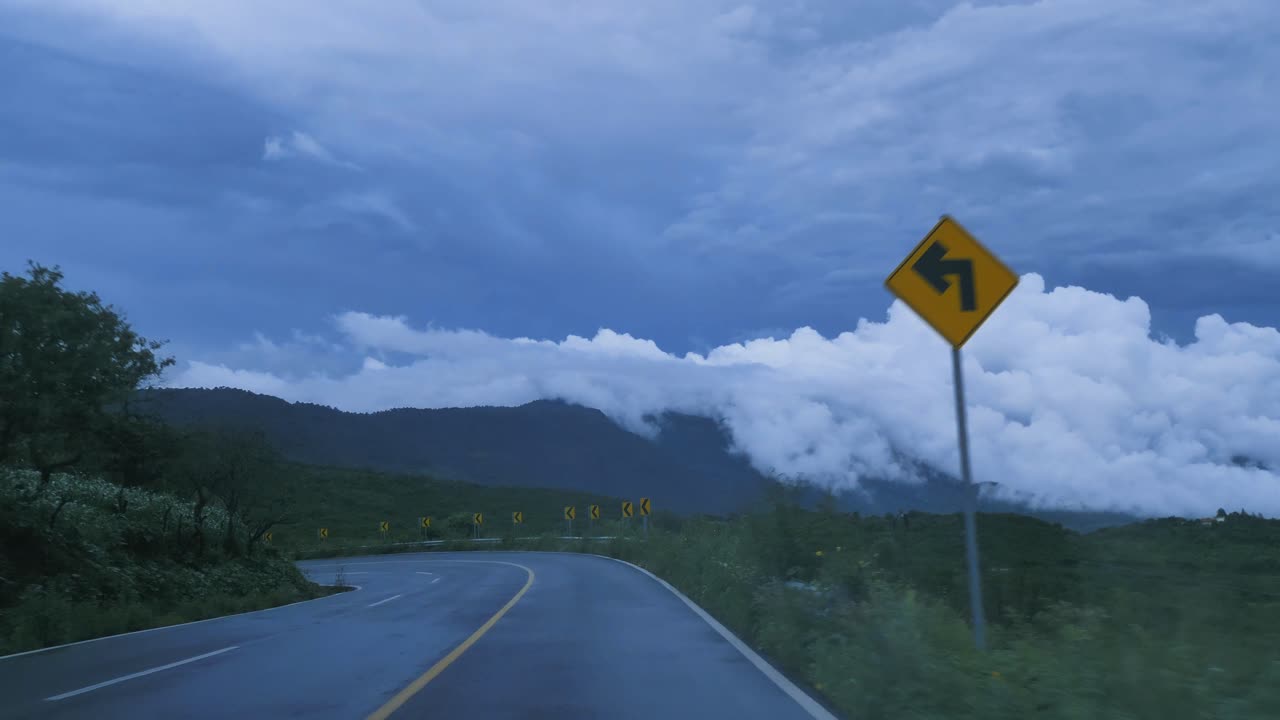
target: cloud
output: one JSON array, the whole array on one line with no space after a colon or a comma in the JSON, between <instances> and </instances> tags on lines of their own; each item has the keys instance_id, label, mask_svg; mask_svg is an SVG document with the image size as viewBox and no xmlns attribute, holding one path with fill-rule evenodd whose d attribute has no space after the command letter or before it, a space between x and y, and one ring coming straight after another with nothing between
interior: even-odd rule
<instances>
[{"instance_id":1,"label":"cloud","mask_svg":"<svg viewBox=\"0 0 1280 720\"><path fill-rule=\"evenodd\" d=\"M173 386L231 386L362 412L401 406L435 407L520 404L541 398L559 398L595 407L635 432L653 433L652 415L669 409L719 418L756 467L849 488L867 476L910 482L917 477L914 461L952 472L958 465L948 347L906 307L895 301L884 322L860 321L856 329L830 338L804 327L783 338L762 338L682 355L666 353L651 341L603 328L591 338L571 336L562 341L497 337L475 330L414 329L406 318L347 312L335 317L335 326L353 357L365 358L359 370L287 379L269 372L194 361L168 381ZM1040 277L1030 273L964 352L975 479L997 481L999 494L1046 507L1093 508L1147 513L1201 515L1223 506L1280 515L1280 332L1210 315L1195 323L1195 341L1184 346L1152 340L1148 305L1076 287L1047 288Z\"/></svg>"},{"instance_id":2,"label":"cloud","mask_svg":"<svg viewBox=\"0 0 1280 720\"><path fill-rule=\"evenodd\" d=\"M337 207L349 213L368 216L382 219L402 231L411 231L417 229L417 225L409 217L389 195L383 192L373 191L358 192L341 194L335 201Z\"/></svg>"},{"instance_id":3,"label":"cloud","mask_svg":"<svg viewBox=\"0 0 1280 720\"><path fill-rule=\"evenodd\" d=\"M216 351L205 351L199 355L206 367L234 367L242 370L263 373L263 378L280 378L271 386L279 388L300 377L299 370L306 374L320 374L341 375L358 370L361 366L361 358L353 352L349 343L295 330L283 337L274 339L260 331L255 332L251 341L240 342ZM169 351L179 357L191 355L193 350L180 346Z\"/></svg>"},{"instance_id":4,"label":"cloud","mask_svg":"<svg viewBox=\"0 0 1280 720\"><path fill-rule=\"evenodd\" d=\"M0 3L10 105L27 110L0 115L0 229L9 263L39 257L103 272L149 334L209 347L179 378L197 384L230 384L363 410L395 405L507 404L556 395L599 407L640 432L647 413L674 407L721 417L757 465L849 483L868 473L910 478L897 450L945 468L955 467L945 352L926 329L895 305L885 322L849 322L882 306L881 279L942 211L956 215L1015 268L1145 302L1064 287L1047 293L1030 279L968 349L977 472L1046 503L1201 512L1207 503L1275 509L1275 330L1216 320L1213 312L1272 324L1280 255L1278 98L1264 69L1280 66L1280 5L1270 0L1078 0L849 3L845 0L588 2L565 8L520 0L355 2L144 0ZM280 337L279 328L343 308L410 308L462 330L418 329L406 318L350 313L338 317L341 351ZM219 339L233 327L274 329L273 339L237 349ZM1151 341L1152 314L1181 321L1159 329L1193 341L1182 347ZM809 328L741 342L745 328ZM1236 454L1265 462L1267 472L1236 466ZM233 260L243 273L208 273Z\"/></svg>"},{"instance_id":5,"label":"cloud","mask_svg":"<svg viewBox=\"0 0 1280 720\"><path fill-rule=\"evenodd\" d=\"M719 247L739 228L756 228L752 245L792 259L818 257L848 229L889 234L922 213L953 212L1030 255L1048 235L1081 250L1090 246L1076 210L1092 201L1088 229L1163 247L1200 245L1216 223L1231 218L1244 245L1269 237L1275 185L1268 161L1280 148L1269 126L1280 102L1262 92L1255 69L1280 62L1267 30L1280 18L1280 8L1268 0L1208 4L1195 0L1088 0L888 3L853 9L847 3L813 0L751 5L732 0L660 0L637 12L630 2L590 3L591 12L571 13L514 1L487 4L483 12L452 0L425 3L391 0L371 11L361 3L275 2L269 10L249 3L139 3L120 0L79 0L74 7L158 42L180 27L202 38L189 52L209 56L258 95L294 109L336 141L371 155L479 173L482 185L517 160L536 163L533 175L558 162L579 168L557 178L577 191L605 194L611 205L625 206L634 195L614 170L620 146L630 164L647 155L680 163L681 172L660 171L687 195L657 208L655 235ZM816 236L806 232L811 218L852 206L883 220L846 222ZM1190 195L1209 207L1186 223L1161 223L1160 213L1175 212ZM704 176L701 192L672 175Z\"/></svg>"},{"instance_id":6,"label":"cloud","mask_svg":"<svg viewBox=\"0 0 1280 720\"><path fill-rule=\"evenodd\" d=\"M303 157L319 161L327 164L354 170L360 170L359 165L338 159L326 148L310 135L296 130L286 136L271 135L264 140L263 161L279 161L295 157Z\"/></svg>"},{"instance_id":7,"label":"cloud","mask_svg":"<svg viewBox=\"0 0 1280 720\"><path fill-rule=\"evenodd\" d=\"M12 104L32 109L0 120L0 155L43 164L55 157L91 165L97 193L174 195L211 206L191 218L185 236L234 218L235 230L210 233L237 259L295 232L307 243L320 225L387 261L388 273L350 305L399 307L391 289L414 284L423 268L464 283L418 283L419 301L453 324L555 337L604 325L629 328L683 351L693 336L720 344L750 328L809 325L831 336L879 303L878 278L942 212L953 213L1020 271L1148 300L1160 328L1187 339L1194 317L1216 311L1268 323L1276 308L1271 278L1280 263L1276 117L1280 103L1260 69L1280 65L1280 47L1271 41L1280 6L1271 0L1196 0L915 0L907 2L676 0L578 2L572 11L516 0L476 4L457 0L358 2L68 0L3 4L0 23L29 48L14 57ZM329 287L344 280L352 263L311 254L319 291L292 293L307 314L331 313ZM332 215L309 206L375 191L401 209ZM247 217L210 202L234 187L270 199L273 211ZM1200 283L1176 283L1177 304L1156 286L1188 264L1211 269ZM545 301L547 285L566 298L556 314L520 313ZM32 47L57 48L57 59L25 62ZM75 221L68 214L27 220L44 228ZM337 171L325 156L364 168L361 174ZM428 242L405 243L406 218ZM68 239L65 256L85 250ZM66 72L67 57L84 71Z\"/></svg>"}]
</instances>

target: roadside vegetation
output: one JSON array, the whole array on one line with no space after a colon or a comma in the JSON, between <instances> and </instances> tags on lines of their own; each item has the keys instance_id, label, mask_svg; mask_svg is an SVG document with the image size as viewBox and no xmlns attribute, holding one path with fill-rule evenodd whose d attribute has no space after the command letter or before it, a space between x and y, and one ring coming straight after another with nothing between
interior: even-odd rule
<instances>
[{"instance_id":1,"label":"roadside vegetation","mask_svg":"<svg viewBox=\"0 0 1280 720\"><path fill-rule=\"evenodd\" d=\"M524 534L558 529L563 506L576 503L584 520L591 502L616 510L620 500L603 496L533 489L484 487L423 477L288 464L262 434L231 425L169 426L152 416L138 396L174 361L159 354L163 344L138 336L122 316L93 293L64 290L60 271L32 264L25 275L0 274L0 654L262 608L323 596L336 590L308 582L292 563L302 549L334 553L379 552L408 540L471 537L473 512L485 513L484 536L514 534L511 511L525 512ZM419 517L432 515L433 527L422 529ZM329 539L318 547L320 527L329 529Z\"/></svg>"},{"instance_id":2,"label":"roadside vegetation","mask_svg":"<svg viewBox=\"0 0 1280 720\"><path fill-rule=\"evenodd\" d=\"M987 653L975 651L970 628L960 516L913 514L908 521L805 510L780 498L771 513L733 519L689 521L678 532L654 534L647 543L617 542L607 552L639 564L671 582L794 677L803 680L851 718L1185 718L1250 719L1280 717L1280 524L1236 512L1217 524L1166 518L1084 535L1016 514L980 516L983 581L989 630Z\"/></svg>"},{"instance_id":3,"label":"roadside vegetation","mask_svg":"<svg viewBox=\"0 0 1280 720\"><path fill-rule=\"evenodd\" d=\"M608 520L596 529L614 540L562 540L552 534L480 544L454 532L439 550L519 549L601 553L636 563L672 583L791 676L850 718L1026 719L1179 718L1251 719L1280 716L1280 522L1223 510L1221 523L1169 518L1084 534L1015 514L982 514L979 519L988 651L976 652L970 628L961 516L910 513L904 518L859 515L802 506L795 492L777 487L771 511L729 518L660 518L644 541L636 524ZM299 556L418 551L423 547L390 544L357 551L315 545L299 549Z\"/></svg>"},{"instance_id":4,"label":"roadside vegetation","mask_svg":"<svg viewBox=\"0 0 1280 720\"><path fill-rule=\"evenodd\" d=\"M575 534L590 529L588 509L593 503L601 507L602 519L595 528L602 533L611 526L603 520L620 516L621 499L570 490L487 486L439 479L429 476L289 464L282 472L289 474L289 522L275 526L272 545L300 557L343 552L380 552L403 543L431 540L461 540L474 537L474 513L482 513L479 536L491 539L565 533L564 506L576 507ZM521 511L523 524L513 524L512 512ZM430 516L432 526L424 528L420 520ZM320 528L328 529L328 538L320 538ZM379 528L384 521L389 524L386 533Z\"/></svg>"},{"instance_id":5,"label":"roadside vegetation","mask_svg":"<svg viewBox=\"0 0 1280 720\"><path fill-rule=\"evenodd\" d=\"M308 582L288 561L274 551L236 552L225 545L226 526L235 522L220 505L204 508L202 518L195 502L166 494L120 486L89 476L54 474L39 497L28 497L39 478L34 471L0 470L0 576L0 655L67 642L265 608L322 596L334 590Z\"/></svg>"},{"instance_id":6,"label":"roadside vegetation","mask_svg":"<svg viewBox=\"0 0 1280 720\"><path fill-rule=\"evenodd\" d=\"M178 433L131 408L131 394L156 378L173 361L157 354L162 344L138 336L115 310L91 293L66 291L59 271L32 264L26 276L0 275L0 654L313 598L332 591L308 582L286 557L262 546L262 536L288 517L288 484L274 482L279 460L259 436L213 429Z\"/></svg>"}]
</instances>

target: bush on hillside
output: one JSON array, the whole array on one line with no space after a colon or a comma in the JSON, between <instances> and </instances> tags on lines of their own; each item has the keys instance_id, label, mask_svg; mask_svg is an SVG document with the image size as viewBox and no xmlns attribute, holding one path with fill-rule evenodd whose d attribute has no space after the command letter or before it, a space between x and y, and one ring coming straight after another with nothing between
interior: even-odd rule
<instances>
[{"instance_id":1,"label":"bush on hillside","mask_svg":"<svg viewBox=\"0 0 1280 720\"><path fill-rule=\"evenodd\" d=\"M218 542L229 519L223 509L210 505L199 522L193 504L165 494L118 486L93 477L54 474L39 497L30 497L29 488L40 479L34 471L0 470L0 650L19 650L261 607L315 596L322 591L307 581L293 565L271 551L242 556L225 555ZM202 551L192 535L206 535Z\"/></svg>"}]
</instances>

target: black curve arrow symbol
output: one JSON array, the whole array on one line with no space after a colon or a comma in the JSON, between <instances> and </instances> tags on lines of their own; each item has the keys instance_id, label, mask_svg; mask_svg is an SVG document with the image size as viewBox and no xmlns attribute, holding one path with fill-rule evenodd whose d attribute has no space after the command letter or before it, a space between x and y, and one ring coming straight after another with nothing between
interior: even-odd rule
<instances>
[{"instance_id":1,"label":"black curve arrow symbol","mask_svg":"<svg viewBox=\"0 0 1280 720\"><path fill-rule=\"evenodd\" d=\"M954 275L959 277L962 311L973 311L977 310L972 261L967 259L943 259L948 250L941 242L934 242L913 265L912 269L934 288L940 295L952 286L945 276Z\"/></svg>"}]
</instances>

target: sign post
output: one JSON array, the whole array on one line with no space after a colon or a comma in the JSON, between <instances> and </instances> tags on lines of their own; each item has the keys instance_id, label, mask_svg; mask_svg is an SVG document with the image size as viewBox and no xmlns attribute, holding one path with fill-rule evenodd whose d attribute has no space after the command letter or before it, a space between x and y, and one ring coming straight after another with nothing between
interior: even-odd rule
<instances>
[{"instance_id":1,"label":"sign post","mask_svg":"<svg viewBox=\"0 0 1280 720\"><path fill-rule=\"evenodd\" d=\"M651 511L651 502L649 497L642 497L640 501L640 513L642 517L642 523L644 538L647 539L648 533L648 517Z\"/></svg>"},{"instance_id":2,"label":"sign post","mask_svg":"<svg viewBox=\"0 0 1280 720\"><path fill-rule=\"evenodd\" d=\"M512 511L513 533L513 537L518 537L518 528L523 522L523 515L522 511Z\"/></svg>"},{"instance_id":3,"label":"sign post","mask_svg":"<svg viewBox=\"0 0 1280 720\"><path fill-rule=\"evenodd\" d=\"M474 537L479 539L481 535L481 527L484 521L483 513L477 512L473 514L473 521Z\"/></svg>"},{"instance_id":4,"label":"sign post","mask_svg":"<svg viewBox=\"0 0 1280 720\"><path fill-rule=\"evenodd\" d=\"M589 535L594 534L594 522L600 518L600 508L598 504L592 504L589 508Z\"/></svg>"},{"instance_id":5,"label":"sign post","mask_svg":"<svg viewBox=\"0 0 1280 720\"><path fill-rule=\"evenodd\" d=\"M974 639L978 650L985 650L985 626L976 528L977 488L973 481L970 464L962 368L961 347L1017 285L1019 277L951 217L945 215L885 281L886 287L919 315L951 344L961 479L967 490L964 512L965 541Z\"/></svg>"},{"instance_id":6,"label":"sign post","mask_svg":"<svg viewBox=\"0 0 1280 720\"><path fill-rule=\"evenodd\" d=\"M564 506L564 518L566 522L567 536L572 537L572 522L576 515L576 510L574 506Z\"/></svg>"}]
</instances>

